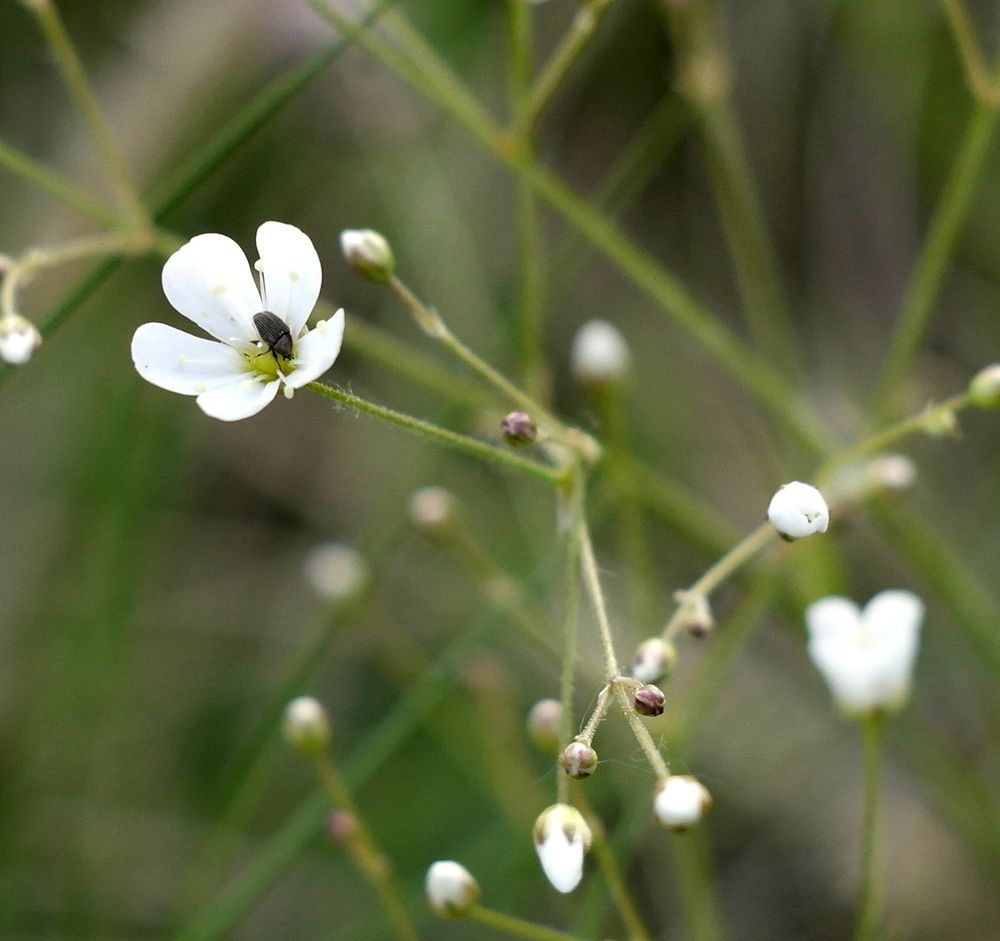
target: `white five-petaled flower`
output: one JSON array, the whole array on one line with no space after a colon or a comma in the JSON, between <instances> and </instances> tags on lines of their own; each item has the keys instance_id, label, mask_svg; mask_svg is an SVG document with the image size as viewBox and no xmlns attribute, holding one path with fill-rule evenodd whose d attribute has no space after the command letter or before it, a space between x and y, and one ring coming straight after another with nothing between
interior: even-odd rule
<instances>
[{"instance_id":1,"label":"white five-petaled flower","mask_svg":"<svg viewBox=\"0 0 1000 941\"><path fill-rule=\"evenodd\" d=\"M659 785L654 794L653 811L658 822L671 829L682 831L698 823L713 801L706 787L691 775L671 775Z\"/></svg>"},{"instance_id":2,"label":"white five-petaled flower","mask_svg":"<svg viewBox=\"0 0 1000 941\"><path fill-rule=\"evenodd\" d=\"M782 486L774 495L769 505L767 513L769 520L781 536L788 540L798 539L817 532L826 532L829 522L829 510L826 502L819 490L812 486L798 481L794 481Z\"/></svg>"},{"instance_id":3,"label":"white five-petaled flower","mask_svg":"<svg viewBox=\"0 0 1000 941\"><path fill-rule=\"evenodd\" d=\"M216 339L212 341L196 337L161 323L147 323L137 328L132 341L132 358L139 373L150 382L168 390L197 397L197 404L209 416L226 421L244 419L260 412L283 388L286 396L319 377L332 365L340 351L344 327L344 310L309 330L306 324L321 292L321 265L311 239L294 226L271 221L257 228L259 290L244 252L234 240L215 232L194 237L167 260L162 273L163 290L172 306ZM270 312L271 336L263 336L255 322L255 315ZM274 330L285 326L289 334L276 343Z\"/></svg>"},{"instance_id":4,"label":"white five-petaled flower","mask_svg":"<svg viewBox=\"0 0 1000 941\"><path fill-rule=\"evenodd\" d=\"M839 707L848 715L867 715L879 710L893 710L902 705L908 693L916 654L924 607L920 598L908 591L890 590L875 595L862 610L848 598L833 596L819 600L808 607L805 614L809 638L809 655L826 681Z\"/></svg>"},{"instance_id":5,"label":"white five-petaled flower","mask_svg":"<svg viewBox=\"0 0 1000 941\"><path fill-rule=\"evenodd\" d=\"M576 809L566 804L557 803L547 808L539 816L534 825L533 836L536 849L542 867L551 884L561 893L570 893L582 879L584 855L590 848L592 840L591 830L582 816Z\"/></svg>"}]
</instances>

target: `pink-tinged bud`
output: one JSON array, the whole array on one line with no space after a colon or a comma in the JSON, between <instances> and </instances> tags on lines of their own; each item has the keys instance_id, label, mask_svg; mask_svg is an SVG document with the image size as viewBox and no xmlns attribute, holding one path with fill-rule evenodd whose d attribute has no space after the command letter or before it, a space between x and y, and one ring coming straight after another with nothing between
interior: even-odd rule
<instances>
[{"instance_id":1,"label":"pink-tinged bud","mask_svg":"<svg viewBox=\"0 0 1000 941\"><path fill-rule=\"evenodd\" d=\"M542 752L551 756L557 752L559 746L562 718L562 707L560 702L554 699L544 699L539 701L533 706L528 715L527 724L529 735L534 743Z\"/></svg>"},{"instance_id":2,"label":"pink-tinged bud","mask_svg":"<svg viewBox=\"0 0 1000 941\"><path fill-rule=\"evenodd\" d=\"M639 715L653 717L661 715L664 711L665 695L659 688L651 684L647 684L638 688L634 694L634 708Z\"/></svg>"},{"instance_id":3,"label":"pink-tinged bud","mask_svg":"<svg viewBox=\"0 0 1000 941\"><path fill-rule=\"evenodd\" d=\"M522 411L514 411L505 416L501 422L501 428L504 439L508 444L514 447L521 447L535 442L538 437L538 426L527 413Z\"/></svg>"},{"instance_id":4,"label":"pink-tinged bud","mask_svg":"<svg viewBox=\"0 0 1000 941\"><path fill-rule=\"evenodd\" d=\"M567 775L576 779L583 779L590 776L594 771L598 762L597 752L590 746L582 742L573 741L565 747L559 757L559 763Z\"/></svg>"},{"instance_id":5,"label":"pink-tinged bud","mask_svg":"<svg viewBox=\"0 0 1000 941\"><path fill-rule=\"evenodd\" d=\"M680 590L674 593L674 598L679 604L681 608L681 623L691 636L697 638L702 638L714 629L715 622L708 599L703 593Z\"/></svg>"},{"instance_id":6,"label":"pink-tinged bud","mask_svg":"<svg viewBox=\"0 0 1000 941\"><path fill-rule=\"evenodd\" d=\"M327 834L334 841L339 843L349 841L358 832L358 821L354 814L345 810L336 810L329 816L327 823Z\"/></svg>"}]
</instances>

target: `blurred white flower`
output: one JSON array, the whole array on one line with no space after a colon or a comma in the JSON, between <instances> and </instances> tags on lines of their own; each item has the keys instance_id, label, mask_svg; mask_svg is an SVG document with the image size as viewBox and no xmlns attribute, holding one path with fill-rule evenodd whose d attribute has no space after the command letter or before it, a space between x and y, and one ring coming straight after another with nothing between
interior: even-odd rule
<instances>
[{"instance_id":1,"label":"blurred white flower","mask_svg":"<svg viewBox=\"0 0 1000 941\"><path fill-rule=\"evenodd\" d=\"M791 540L801 538L817 532L826 532L829 522L829 510L825 500L819 490L812 486L798 481L794 481L782 486L774 495L769 505L767 513L769 520L782 537Z\"/></svg>"},{"instance_id":2,"label":"blurred white flower","mask_svg":"<svg viewBox=\"0 0 1000 941\"><path fill-rule=\"evenodd\" d=\"M632 676L644 683L651 683L659 681L665 676L671 673L677 661L677 652L674 644L659 637L650 637L639 645L632 659L630 668Z\"/></svg>"},{"instance_id":3,"label":"blurred white flower","mask_svg":"<svg viewBox=\"0 0 1000 941\"><path fill-rule=\"evenodd\" d=\"M712 801L709 791L695 777L688 775L670 775L657 789L654 794L653 811L656 818L662 825L678 831L686 829L698 823L706 811L710 808Z\"/></svg>"},{"instance_id":4,"label":"blurred white flower","mask_svg":"<svg viewBox=\"0 0 1000 941\"><path fill-rule=\"evenodd\" d=\"M584 855L589 850L592 839L590 828L580 813L571 806L562 803L552 805L542 812L536 821L533 830L535 847L544 872L552 885L561 893L570 893L582 879Z\"/></svg>"},{"instance_id":5,"label":"blurred white flower","mask_svg":"<svg viewBox=\"0 0 1000 941\"><path fill-rule=\"evenodd\" d=\"M33 353L42 343L42 337L33 324L21 315L14 313L3 317L0 321L0 358L10 365L23 365L29 361Z\"/></svg>"},{"instance_id":6,"label":"blurred white flower","mask_svg":"<svg viewBox=\"0 0 1000 941\"><path fill-rule=\"evenodd\" d=\"M367 587L369 579L369 570L364 557L350 546L334 543L327 543L316 547L305 557L304 574L307 582L321 599L334 603L344 603L356 599Z\"/></svg>"},{"instance_id":7,"label":"blurred white flower","mask_svg":"<svg viewBox=\"0 0 1000 941\"><path fill-rule=\"evenodd\" d=\"M283 730L286 741L306 757L314 757L323 753L329 746L332 736L329 716L320 702L313 697L302 696L294 699L287 704L284 715Z\"/></svg>"},{"instance_id":8,"label":"blurred white flower","mask_svg":"<svg viewBox=\"0 0 1000 941\"><path fill-rule=\"evenodd\" d=\"M617 382L625 376L631 361L630 349L622 333L613 324L597 318L588 322L581 327L574 338L571 355L573 373L581 384L595 386Z\"/></svg>"},{"instance_id":9,"label":"blurred white flower","mask_svg":"<svg viewBox=\"0 0 1000 941\"><path fill-rule=\"evenodd\" d=\"M808 607L805 614L809 638L809 655L824 678L839 707L848 715L866 715L878 710L895 710L904 703L908 693L917 650L924 605L920 598L908 591L890 590L875 595L862 611L850 599L833 596L819 600Z\"/></svg>"},{"instance_id":10,"label":"blurred white flower","mask_svg":"<svg viewBox=\"0 0 1000 941\"><path fill-rule=\"evenodd\" d=\"M132 357L140 376L168 391L197 396L197 404L208 415L227 422L255 415L274 399L281 387L287 397L328 370L340 352L344 328L343 309L308 331L306 324L320 293L321 273L320 261L310 238L294 226L266 221L257 230L259 291L248 261L239 245L227 236L211 233L194 237L167 260L162 273L163 290L172 306L216 339L212 341L196 337L161 323L148 323L137 328L132 341Z\"/></svg>"},{"instance_id":11,"label":"blurred white flower","mask_svg":"<svg viewBox=\"0 0 1000 941\"><path fill-rule=\"evenodd\" d=\"M437 861L429 867L425 880L425 890L428 902L433 910L439 914L454 917L466 914L478 901L481 891L477 881L465 867L455 861Z\"/></svg>"}]
</instances>

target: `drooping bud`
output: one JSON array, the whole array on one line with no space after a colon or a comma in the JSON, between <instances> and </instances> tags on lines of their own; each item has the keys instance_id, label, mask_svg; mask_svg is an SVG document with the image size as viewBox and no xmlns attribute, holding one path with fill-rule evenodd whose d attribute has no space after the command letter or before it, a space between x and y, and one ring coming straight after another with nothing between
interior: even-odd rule
<instances>
[{"instance_id":1,"label":"drooping bud","mask_svg":"<svg viewBox=\"0 0 1000 941\"><path fill-rule=\"evenodd\" d=\"M533 826L533 837L536 850L544 872L552 885L561 893L568 893L578 885L582 877L584 856L591 846L592 832L582 816L574 807L562 803L552 805L542 812Z\"/></svg>"},{"instance_id":2,"label":"drooping bud","mask_svg":"<svg viewBox=\"0 0 1000 941\"><path fill-rule=\"evenodd\" d=\"M1000 408L1000 364L994 364L984 368L974 376L969 385L969 398L972 404L980 408L989 409Z\"/></svg>"},{"instance_id":3,"label":"drooping bud","mask_svg":"<svg viewBox=\"0 0 1000 941\"><path fill-rule=\"evenodd\" d=\"M448 917L463 917L477 904L482 892L477 881L465 867L455 861L437 861L430 866L426 875L425 884L426 897L431 908L440 915Z\"/></svg>"},{"instance_id":4,"label":"drooping bud","mask_svg":"<svg viewBox=\"0 0 1000 941\"><path fill-rule=\"evenodd\" d=\"M527 720L528 733L534 743L542 752L551 756L558 750L562 718L562 707L559 701L550 698L537 701L530 711Z\"/></svg>"},{"instance_id":5,"label":"drooping bud","mask_svg":"<svg viewBox=\"0 0 1000 941\"><path fill-rule=\"evenodd\" d=\"M664 713L665 695L657 686L650 684L645 684L636 689L634 696L634 709L640 716L655 717Z\"/></svg>"},{"instance_id":6,"label":"drooping bud","mask_svg":"<svg viewBox=\"0 0 1000 941\"><path fill-rule=\"evenodd\" d=\"M672 673L677 661L677 652L674 644L659 637L651 637L640 644L632 658L630 669L632 676L644 683L652 683L660 680Z\"/></svg>"},{"instance_id":7,"label":"drooping bud","mask_svg":"<svg viewBox=\"0 0 1000 941\"><path fill-rule=\"evenodd\" d=\"M339 843L346 842L354 837L358 830L358 822L356 817L352 812L345 810L335 810L329 817L327 823L327 833L332 840Z\"/></svg>"},{"instance_id":8,"label":"drooping bud","mask_svg":"<svg viewBox=\"0 0 1000 941\"><path fill-rule=\"evenodd\" d=\"M711 805L712 799L707 789L695 777L688 775L671 775L657 787L654 793L653 812L657 821L666 827L678 831L682 831L698 823Z\"/></svg>"},{"instance_id":9,"label":"drooping bud","mask_svg":"<svg viewBox=\"0 0 1000 941\"><path fill-rule=\"evenodd\" d=\"M674 599L680 606L681 623L692 637L700 638L705 636L715 628L715 620L707 596L701 592L679 590L674 593Z\"/></svg>"},{"instance_id":10,"label":"drooping bud","mask_svg":"<svg viewBox=\"0 0 1000 941\"><path fill-rule=\"evenodd\" d=\"M781 536L787 541L792 541L817 532L826 532L829 522L829 510L825 500L819 490L812 486L798 481L794 481L782 486L774 495L769 505L767 514L770 521Z\"/></svg>"},{"instance_id":11,"label":"drooping bud","mask_svg":"<svg viewBox=\"0 0 1000 941\"><path fill-rule=\"evenodd\" d=\"M315 547L306 557L304 563L304 575L307 582L320 599L335 605L345 605L359 598L369 585L369 570L364 558L354 549L344 544L328 543Z\"/></svg>"},{"instance_id":12,"label":"drooping bud","mask_svg":"<svg viewBox=\"0 0 1000 941\"><path fill-rule=\"evenodd\" d=\"M413 494L409 507L411 522L418 531L431 536L440 534L453 525L456 519L456 502L454 496L447 490L438 486L428 486L420 489Z\"/></svg>"},{"instance_id":13,"label":"drooping bud","mask_svg":"<svg viewBox=\"0 0 1000 941\"><path fill-rule=\"evenodd\" d=\"M32 323L19 314L11 314L0 319L0 358L10 365L23 365L29 361L33 353L42 343L41 335Z\"/></svg>"},{"instance_id":14,"label":"drooping bud","mask_svg":"<svg viewBox=\"0 0 1000 941\"><path fill-rule=\"evenodd\" d=\"M386 283L391 279L394 272L395 261L391 247L385 237L371 229L343 230L340 237L342 251L347 262L352 269L373 282Z\"/></svg>"},{"instance_id":15,"label":"drooping bud","mask_svg":"<svg viewBox=\"0 0 1000 941\"><path fill-rule=\"evenodd\" d=\"M598 755L592 747L582 742L573 741L564 748L559 757L559 764L568 776L577 779L584 779L593 774L598 762Z\"/></svg>"},{"instance_id":16,"label":"drooping bud","mask_svg":"<svg viewBox=\"0 0 1000 941\"><path fill-rule=\"evenodd\" d=\"M573 341L571 359L574 376L582 385L596 387L617 383L625 377L631 361L630 349L625 339L617 327L604 320L590 320L580 328Z\"/></svg>"},{"instance_id":17,"label":"drooping bud","mask_svg":"<svg viewBox=\"0 0 1000 941\"><path fill-rule=\"evenodd\" d=\"M329 745L332 737L329 719L325 709L316 699L304 695L289 702L285 711L283 727L285 739L305 757L317 757L325 752Z\"/></svg>"},{"instance_id":18,"label":"drooping bud","mask_svg":"<svg viewBox=\"0 0 1000 941\"><path fill-rule=\"evenodd\" d=\"M513 447L521 447L535 442L538 437L538 427L527 412L515 411L506 415L501 422L501 429L505 441Z\"/></svg>"}]
</instances>

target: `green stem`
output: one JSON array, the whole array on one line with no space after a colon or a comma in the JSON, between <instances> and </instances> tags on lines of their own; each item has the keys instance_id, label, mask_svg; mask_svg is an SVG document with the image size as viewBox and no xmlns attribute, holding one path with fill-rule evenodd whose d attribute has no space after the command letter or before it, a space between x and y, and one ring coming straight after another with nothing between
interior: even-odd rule
<instances>
[{"instance_id":1,"label":"green stem","mask_svg":"<svg viewBox=\"0 0 1000 941\"><path fill-rule=\"evenodd\" d=\"M681 906L687 930L686 937L691 941L722 941L726 937L712 873L712 865L704 829L703 825L674 838L671 842L681 897Z\"/></svg>"},{"instance_id":2,"label":"green stem","mask_svg":"<svg viewBox=\"0 0 1000 941\"><path fill-rule=\"evenodd\" d=\"M133 183L129 172L104 118L78 56L53 0L22 0L35 17L53 53L66 85L82 114L98 149L115 192L117 200L132 230L139 232L149 228L149 216Z\"/></svg>"},{"instance_id":3,"label":"green stem","mask_svg":"<svg viewBox=\"0 0 1000 941\"><path fill-rule=\"evenodd\" d=\"M586 0L576 14L570 28L543 69L531 90L530 97L525 109L518 117L515 135L521 141L529 137L533 127L567 74L594 34L601 17L614 0Z\"/></svg>"},{"instance_id":4,"label":"green stem","mask_svg":"<svg viewBox=\"0 0 1000 941\"><path fill-rule=\"evenodd\" d=\"M629 685L618 679L612 687L615 698L632 732L658 780L666 779L670 774L669 769L650 733L635 709L633 701L629 694Z\"/></svg>"},{"instance_id":5,"label":"green stem","mask_svg":"<svg viewBox=\"0 0 1000 941\"><path fill-rule=\"evenodd\" d=\"M972 24L967 11L961 0L942 0L951 30L958 49L969 90L977 100L994 109L1000 107L1000 87L990 76L989 71L974 35Z\"/></svg>"},{"instance_id":6,"label":"green stem","mask_svg":"<svg viewBox=\"0 0 1000 941\"><path fill-rule=\"evenodd\" d=\"M0 164L12 173L43 190L95 222L106 227L117 225L119 220L116 213L93 198L75 184L0 140Z\"/></svg>"},{"instance_id":7,"label":"green stem","mask_svg":"<svg viewBox=\"0 0 1000 941\"><path fill-rule=\"evenodd\" d=\"M891 417L896 405L896 395L915 357L929 321L959 234L968 213L989 148L1000 111L980 100L975 105L957 154L934 212L895 325L876 392L876 413L884 420ZM1000 56L992 72L995 80L1000 78Z\"/></svg>"},{"instance_id":8,"label":"green stem","mask_svg":"<svg viewBox=\"0 0 1000 941\"><path fill-rule=\"evenodd\" d=\"M581 524L583 511L583 489L582 476L578 468L569 500L569 520L565 550L565 604L563 628L563 646L560 679L560 701L561 705L560 740L564 744L570 741L574 724L574 691L576 675L579 620L579 547L575 534L577 527ZM557 769L557 803L568 803L568 776Z\"/></svg>"},{"instance_id":9,"label":"green stem","mask_svg":"<svg viewBox=\"0 0 1000 941\"><path fill-rule=\"evenodd\" d=\"M319 382L311 382L306 388L351 409L367 414L472 456L530 475L555 487L564 486L566 472L523 458L481 441L445 429L423 420L372 403L353 394L331 387Z\"/></svg>"},{"instance_id":10,"label":"green stem","mask_svg":"<svg viewBox=\"0 0 1000 941\"><path fill-rule=\"evenodd\" d=\"M878 934L881 881L878 859L879 812L881 777L881 734L882 718L874 714L862 722L864 775L864 801L862 835L860 897L855 941L874 941Z\"/></svg>"},{"instance_id":11,"label":"green stem","mask_svg":"<svg viewBox=\"0 0 1000 941\"><path fill-rule=\"evenodd\" d=\"M584 585L590 599L597 619L604 658L604 666L605 676L610 684L619 674L619 668L613 645L612 633L588 527L585 518L581 517L577 522L576 529L580 555L581 569Z\"/></svg>"},{"instance_id":12,"label":"green stem","mask_svg":"<svg viewBox=\"0 0 1000 941\"><path fill-rule=\"evenodd\" d=\"M316 768L331 803L335 809L346 811L351 817L351 832L345 839L345 845L359 871L363 874L378 896L396 936L401 941L419 941L419 937L402 901L390 864L380 851L363 820L344 780L328 754L323 754L315 760Z\"/></svg>"},{"instance_id":13,"label":"green stem","mask_svg":"<svg viewBox=\"0 0 1000 941\"><path fill-rule=\"evenodd\" d=\"M706 571L684 594L705 599L723 582L746 562L777 538L777 532L769 522L765 522L747 536ZM688 609L687 604L682 601L662 631L664 639L673 639L684 627Z\"/></svg>"},{"instance_id":14,"label":"green stem","mask_svg":"<svg viewBox=\"0 0 1000 941\"><path fill-rule=\"evenodd\" d=\"M582 941L577 936L530 922L477 905L468 912L468 917L497 930L518 937L529 939L529 941Z\"/></svg>"},{"instance_id":15,"label":"green stem","mask_svg":"<svg viewBox=\"0 0 1000 941\"><path fill-rule=\"evenodd\" d=\"M324 0L306 0L318 13L398 74L470 132L495 157L528 182L536 192L620 268L638 286L772 413L811 452L824 455L829 449L821 424L813 419L783 377L712 317L674 278L662 270L657 262L627 239L616 226L518 148L494 122L424 40L398 17L392 17L393 36L406 44L406 56L334 9Z\"/></svg>"}]
</instances>

